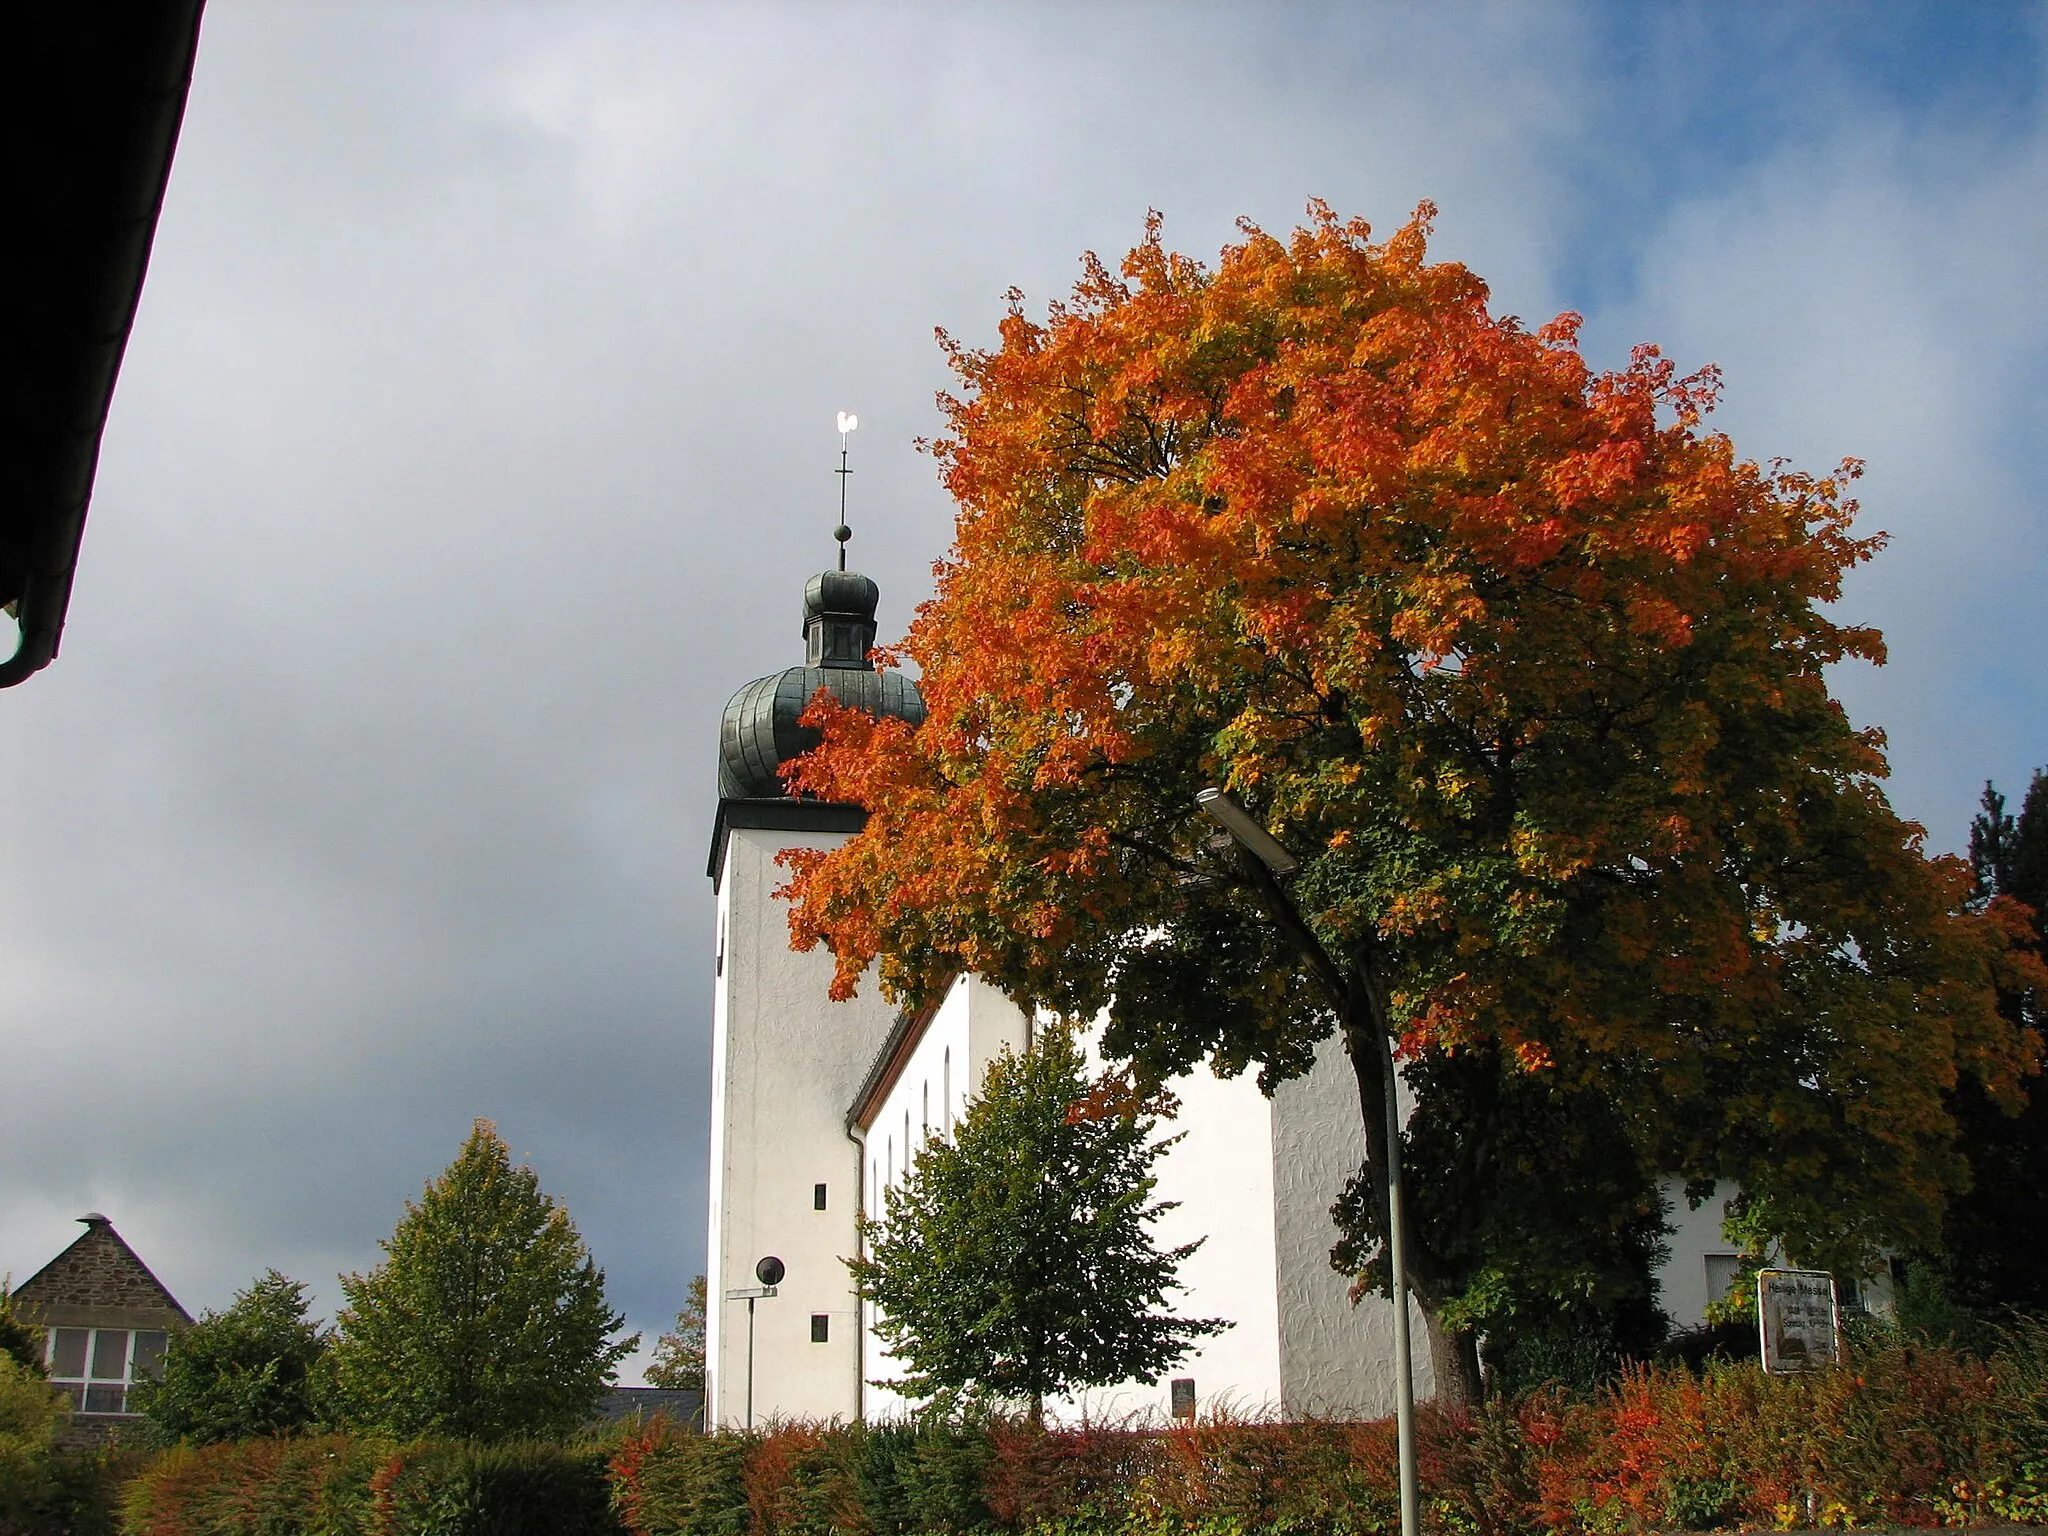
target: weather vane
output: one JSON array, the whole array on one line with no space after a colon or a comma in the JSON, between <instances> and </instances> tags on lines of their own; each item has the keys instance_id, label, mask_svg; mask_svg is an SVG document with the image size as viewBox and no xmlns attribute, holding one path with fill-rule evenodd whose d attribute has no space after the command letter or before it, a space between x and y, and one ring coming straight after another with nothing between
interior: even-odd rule
<instances>
[{"instance_id":1,"label":"weather vane","mask_svg":"<svg viewBox=\"0 0 2048 1536\"><path fill-rule=\"evenodd\" d=\"M841 409L837 414L837 426L842 439L841 467L835 472L840 476L840 521L833 535L839 544L839 570L846 571L846 545L853 533L846 519L847 491L847 478L851 472L848 466L848 438L858 425L858 416Z\"/></svg>"}]
</instances>

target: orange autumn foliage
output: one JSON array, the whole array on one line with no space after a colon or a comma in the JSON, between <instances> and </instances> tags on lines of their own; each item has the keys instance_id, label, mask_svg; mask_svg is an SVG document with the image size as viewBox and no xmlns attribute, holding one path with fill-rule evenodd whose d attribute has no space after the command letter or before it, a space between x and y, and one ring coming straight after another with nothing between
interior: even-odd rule
<instances>
[{"instance_id":1,"label":"orange autumn foliage","mask_svg":"<svg viewBox=\"0 0 2048 1536\"><path fill-rule=\"evenodd\" d=\"M1811 1261L1857 1263L1885 1245L1926 1242L1960 1173L1944 1093L1966 1072L2005 1096L2036 1064L2040 1042L1999 1015L1996 990L2048 984L2011 910L1966 911L1968 874L1887 804L1882 734L1853 727L1827 690L1826 666L1884 658L1880 635L1830 616L1846 571L1882 547L1852 532L1854 461L1825 476L1747 460L1705 422L1719 385L1711 367L1684 377L1651 346L1614 373L1588 367L1570 314L1533 330L1489 310L1487 286L1465 267L1427 258L1428 208L1384 242L1319 206L1285 241L1248 225L1212 269L1164 248L1156 219L1116 273L1091 257L1071 299L1033 321L1015 294L991 349L946 344L960 384L935 454L958 511L956 544L905 641L884 659L917 666L929 716L921 730L815 703L824 743L791 769L798 791L868 809L867 830L835 851L790 854L793 942L831 947L840 997L875 963L890 996L918 999L964 968L1072 1017L1108 1011L1108 1048L1157 1078L1204 1060L1281 1077L1303 1070L1319 1038L1390 1027L1409 1063L1482 1051L1513 1072L1602 1096L1649 1166L1740 1184L1757 1219ZM1220 845L1192 801L1211 782L1233 789L1304 862L1284 899ZM1462 1281L1421 1275L1421 1293L1440 1301ZM1370 1143L1377 1111L1357 1052Z\"/></svg>"}]
</instances>

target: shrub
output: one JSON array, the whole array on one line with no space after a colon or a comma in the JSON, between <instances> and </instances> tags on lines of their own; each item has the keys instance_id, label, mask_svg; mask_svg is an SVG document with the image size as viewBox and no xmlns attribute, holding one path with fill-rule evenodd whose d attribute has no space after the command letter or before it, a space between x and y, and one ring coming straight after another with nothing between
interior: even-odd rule
<instances>
[{"instance_id":1,"label":"shrub","mask_svg":"<svg viewBox=\"0 0 2048 1536\"><path fill-rule=\"evenodd\" d=\"M1453 1414L1425 1408L1419 1416L1420 1474L1428 1525L1448 1536L1630 1536L1655 1530L1963 1525L1997 1522L2048 1524L2048 1327L2017 1326L1989 1358L1895 1334L1857 1340L1847 1366L1801 1377L1766 1378L1753 1362L1709 1360L1697 1371L1678 1364L1633 1367L1606 1388L1576 1394L1557 1384ZM1061 1536L1383 1536L1398 1529L1393 1425L1211 1419L1167 1428L1098 1425L1050 1430L1004 1420L865 1426L789 1425L754 1434L687 1435L660 1425L627 1437L613 1458L613 1499L623 1521L639 1536L915 1536L971 1532Z\"/></svg>"},{"instance_id":2,"label":"shrub","mask_svg":"<svg viewBox=\"0 0 2048 1536\"><path fill-rule=\"evenodd\" d=\"M301 1431L322 1417L330 1340L308 1316L307 1287L272 1270L236 1295L226 1311L206 1313L189 1328L171 1336L158 1378L137 1383L131 1406L146 1417L152 1439L163 1446L181 1441L200 1444Z\"/></svg>"},{"instance_id":3,"label":"shrub","mask_svg":"<svg viewBox=\"0 0 2048 1536\"><path fill-rule=\"evenodd\" d=\"M747 1458L763 1437L752 1433L728 1432L705 1436L680 1432L660 1417L628 1434L611 1461L613 1507L630 1531L646 1536L745 1536L751 1528L746 1471Z\"/></svg>"},{"instance_id":4,"label":"shrub","mask_svg":"<svg viewBox=\"0 0 2048 1536\"><path fill-rule=\"evenodd\" d=\"M0 1536L110 1536L114 1529L118 1485L133 1469L139 1457L115 1447L65 1448L58 1441L69 1412L63 1398L50 1387L39 1367L21 1362L11 1353L0 1348Z\"/></svg>"},{"instance_id":5,"label":"shrub","mask_svg":"<svg viewBox=\"0 0 2048 1536\"><path fill-rule=\"evenodd\" d=\"M612 1512L604 1457L597 1450L519 1441L485 1445L443 1441L400 1445L338 1434L175 1447L163 1453L129 1484L124 1501L126 1536L619 1536L620 1524Z\"/></svg>"}]
</instances>

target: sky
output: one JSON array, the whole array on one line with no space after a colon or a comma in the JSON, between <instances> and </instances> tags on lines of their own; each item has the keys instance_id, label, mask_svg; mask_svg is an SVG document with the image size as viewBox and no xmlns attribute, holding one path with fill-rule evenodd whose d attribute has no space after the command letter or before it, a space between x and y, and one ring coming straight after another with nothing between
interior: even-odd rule
<instances>
[{"instance_id":1,"label":"sky","mask_svg":"<svg viewBox=\"0 0 2048 1536\"><path fill-rule=\"evenodd\" d=\"M1959 850L1985 779L2016 793L2048 756L2048 681L2037 590L2048 571L2048 7L2038 4L979 4L211 4L170 189L108 428L61 658L0 704L0 1270L26 1279L102 1210L194 1313L274 1267L311 1285L322 1313L482 1115L568 1208L646 1345L671 1321L704 1254L712 908L706 874L719 709L741 684L799 659L802 582L832 560L838 409L853 410L852 558L881 583L884 636L899 634L950 542L950 509L916 440L935 432L946 373L932 332L989 341L1012 284L1040 304L1073 283L1083 251L1120 256L1158 208L1171 246L1211 260L1242 217L1283 233L1315 197L1391 231L1425 197L1440 207L1432 250L1485 276L1497 309L1536 322L1576 309L1590 360L1617 367L1640 340L1726 378L1717 425L1748 455L1817 471L1861 457L1863 525L1892 544L1849 582L1840 612L1886 631L1891 661L1833 677L1850 714L1889 733L1893 800L1939 850Z\"/></svg>"}]
</instances>

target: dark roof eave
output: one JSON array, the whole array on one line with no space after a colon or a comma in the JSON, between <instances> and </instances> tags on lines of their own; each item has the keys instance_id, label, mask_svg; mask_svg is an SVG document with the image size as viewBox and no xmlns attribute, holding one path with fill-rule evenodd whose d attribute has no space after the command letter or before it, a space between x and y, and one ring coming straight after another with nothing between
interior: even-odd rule
<instances>
[{"instance_id":1,"label":"dark roof eave","mask_svg":"<svg viewBox=\"0 0 2048 1536\"><path fill-rule=\"evenodd\" d=\"M43 319L9 348L7 391L21 418L8 424L12 463L0 523L14 572L0 601L14 601L21 640L12 656L0 662L0 688L18 684L52 661L59 650L103 433L118 371L135 316L187 98L204 0L129 0L126 4L35 7L11 24L7 113L18 162L44 171L17 189L12 210L18 228L34 231L16 287L17 321L39 308ZM81 131L80 123L96 124L99 137Z\"/></svg>"},{"instance_id":2,"label":"dark roof eave","mask_svg":"<svg viewBox=\"0 0 2048 1536\"><path fill-rule=\"evenodd\" d=\"M925 1029L951 992L958 974L948 978L936 991L931 1001L919 1008L902 1010L873 1062L847 1114L846 1129L849 1136L859 1140L871 1126L883 1100L900 1076L903 1065L922 1037Z\"/></svg>"},{"instance_id":3,"label":"dark roof eave","mask_svg":"<svg viewBox=\"0 0 2048 1536\"><path fill-rule=\"evenodd\" d=\"M716 813L706 872L717 890L722 881L724 858L729 832L742 829L760 829L805 832L860 832L866 824L867 812L860 806L787 797L765 798L722 797Z\"/></svg>"}]
</instances>

